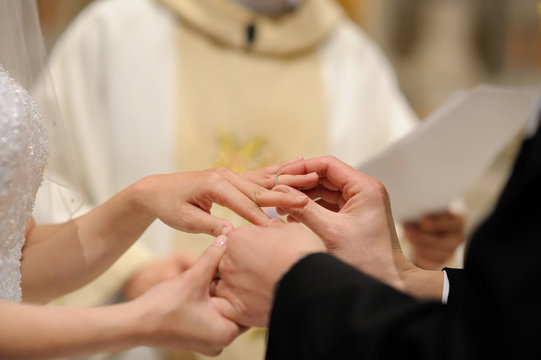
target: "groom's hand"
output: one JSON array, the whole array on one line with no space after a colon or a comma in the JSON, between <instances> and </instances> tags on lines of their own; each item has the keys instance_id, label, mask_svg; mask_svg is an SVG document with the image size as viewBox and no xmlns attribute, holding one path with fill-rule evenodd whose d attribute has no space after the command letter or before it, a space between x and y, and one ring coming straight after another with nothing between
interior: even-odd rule
<instances>
[{"instance_id":1,"label":"groom's hand","mask_svg":"<svg viewBox=\"0 0 541 360\"><path fill-rule=\"evenodd\" d=\"M217 297L214 301L217 307L222 314L240 324L247 326L267 327L274 289L281 276L287 271L303 256L310 253L325 251L325 247L313 233L300 224L286 224L275 218L269 227L247 226L241 227L227 234L228 244L226 253L219 267L219 279L215 291Z\"/></svg>"},{"instance_id":2,"label":"groom's hand","mask_svg":"<svg viewBox=\"0 0 541 360\"><path fill-rule=\"evenodd\" d=\"M411 264L405 259L399 244L392 217L389 197L385 188L380 181L360 172L334 157L328 156L298 162L285 167L281 171L291 174L302 174L316 172L319 177L318 186L304 190L305 196L310 199L305 206L294 208L281 207L291 220L303 223L322 239L329 252L366 273L399 289L403 288L400 273L410 268ZM277 186L275 190L297 194L302 193L288 186Z\"/></svg>"}]
</instances>

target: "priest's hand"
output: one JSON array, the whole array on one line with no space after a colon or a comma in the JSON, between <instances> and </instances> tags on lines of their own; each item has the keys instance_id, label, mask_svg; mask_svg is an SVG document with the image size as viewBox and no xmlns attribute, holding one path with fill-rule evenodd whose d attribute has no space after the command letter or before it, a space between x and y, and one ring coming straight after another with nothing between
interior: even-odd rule
<instances>
[{"instance_id":1,"label":"priest's hand","mask_svg":"<svg viewBox=\"0 0 541 360\"><path fill-rule=\"evenodd\" d=\"M425 269L441 269L453 256L458 246L465 240L464 219L462 215L444 211L444 212L428 214L422 217L417 221L403 224L405 236L412 246L413 252L413 260L416 265Z\"/></svg>"}]
</instances>

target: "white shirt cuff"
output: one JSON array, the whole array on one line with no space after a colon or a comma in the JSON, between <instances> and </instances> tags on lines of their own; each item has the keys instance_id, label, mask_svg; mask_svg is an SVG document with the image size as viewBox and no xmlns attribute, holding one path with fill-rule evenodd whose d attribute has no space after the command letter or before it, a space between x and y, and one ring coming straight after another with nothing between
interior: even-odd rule
<instances>
[{"instance_id":1,"label":"white shirt cuff","mask_svg":"<svg viewBox=\"0 0 541 360\"><path fill-rule=\"evenodd\" d=\"M450 288L450 286L447 274L445 270L443 270L444 278L443 288L442 293L442 302L443 304L447 304L448 297Z\"/></svg>"}]
</instances>

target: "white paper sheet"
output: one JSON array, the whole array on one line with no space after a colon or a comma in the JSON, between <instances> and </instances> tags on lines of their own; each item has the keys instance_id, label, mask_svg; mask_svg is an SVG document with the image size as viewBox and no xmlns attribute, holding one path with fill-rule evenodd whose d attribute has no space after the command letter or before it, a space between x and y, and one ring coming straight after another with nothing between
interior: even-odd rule
<instances>
[{"instance_id":1,"label":"white paper sheet","mask_svg":"<svg viewBox=\"0 0 541 360\"><path fill-rule=\"evenodd\" d=\"M393 214L395 221L405 221L430 212L446 209L451 201L458 196L479 176L486 170L498 154L525 126L540 92L538 87L501 87L481 85L471 90L458 92L424 120L416 130L360 166L359 170L382 181L390 195Z\"/></svg>"}]
</instances>

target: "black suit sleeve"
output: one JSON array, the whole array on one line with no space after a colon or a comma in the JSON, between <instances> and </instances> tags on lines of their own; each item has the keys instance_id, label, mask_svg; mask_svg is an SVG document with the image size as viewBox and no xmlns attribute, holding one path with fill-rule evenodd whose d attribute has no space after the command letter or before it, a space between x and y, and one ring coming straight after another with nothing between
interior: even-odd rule
<instances>
[{"instance_id":1,"label":"black suit sleeve","mask_svg":"<svg viewBox=\"0 0 541 360\"><path fill-rule=\"evenodd\" d=\"M461 346L450 349L446 346L447 336L444 325L451 321L444 310L449 307L437 302L420 302L385 285L327 254L313 254L300 261L284 276L278 288L271 318L267 354L267 359L300 359L390 359L403 358L427 359L464 358L459 354ZM461 325L457 323L452 327Z\"/></svg>"},{"instance_id":2,"label":"black suit sleeve","mask_svg":"<svg viewBox=\"0 0 541 360\"><path fill-rule=\"evenodd\" d=\"M492 213L475 231L470 241L463 270L449 270L450 294L447 305L435 302L420 302L388 287L327 254L315 254L301 260L285 275L278 287L270 324L267 360L338 359L523 359L538 355L541 336L541 308L537 290L541 280L541 127L534 135L526 138L518 155L511 175Z\"/></svg>"}]
</instances>

